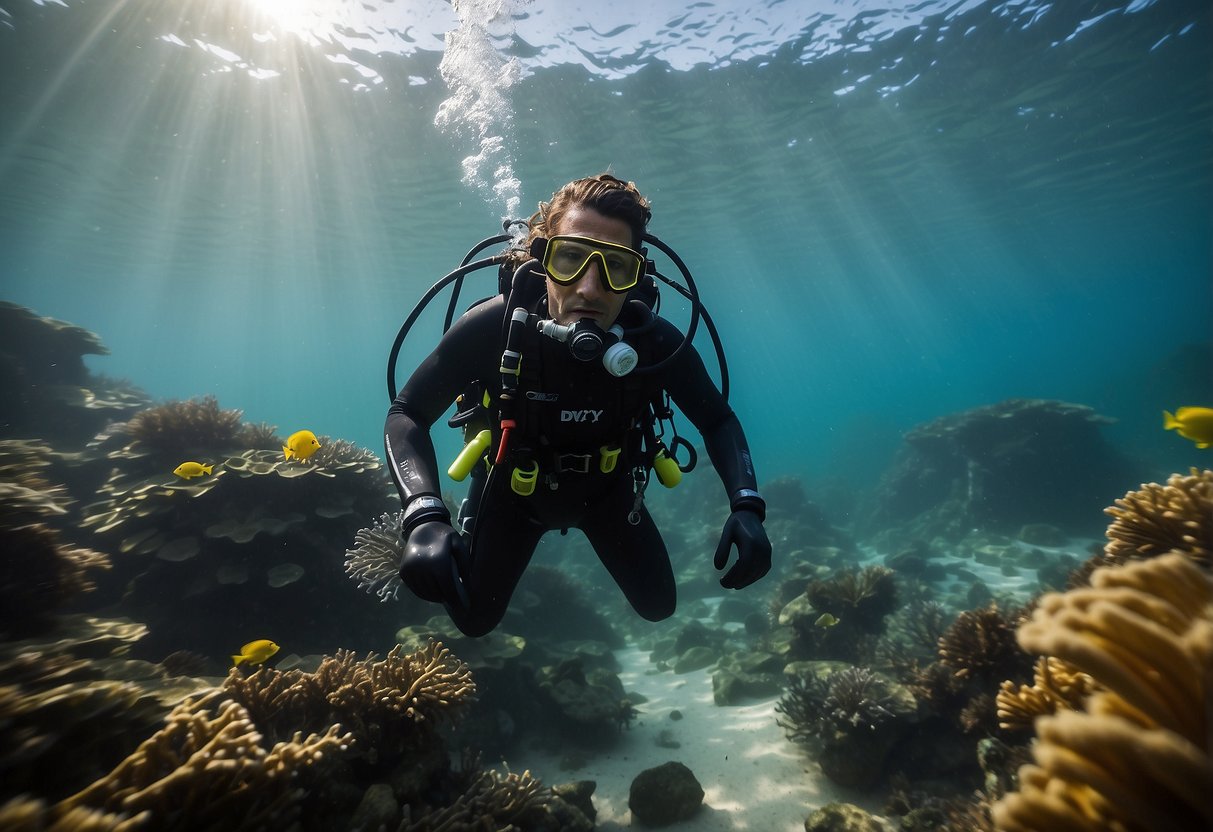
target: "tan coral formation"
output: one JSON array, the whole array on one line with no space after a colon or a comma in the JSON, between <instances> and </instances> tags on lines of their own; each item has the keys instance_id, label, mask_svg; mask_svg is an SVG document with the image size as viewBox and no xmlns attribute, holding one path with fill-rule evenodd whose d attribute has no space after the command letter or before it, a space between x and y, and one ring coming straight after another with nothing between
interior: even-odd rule
<instances>
[{"instance_id":1,"label":"tan coral formation","mask_svg":"<svg viewBox=\"0 0 1213 832\"><path fill-rule=\"evenodd\" d=\"M1005 609L992 602L983 608L961 612L940 638L938 645L938 656L941 663L952 669L956 677L962 679L974 677L982 678L1014 668L1021 660L1022 655L1015 644L1015 628L1022 619L1024 610L1013 606Z\"/></svg>"},{"instance_id":2,"label":"tan coral formation","mask_svg":"<svg viewBox=\"0 0 1213 832\"><path fill-rule=\"evenodd\" d=\"M243 411L221 409L215 396L205 396L183 401L171 401L139 412L126 423L125 431L139 450L172 457L199 451L218 451L238 445Z\"/></svg>"},{"instance_id":3,"label":"tan coral formation","mask_svg":"<svg viewBox=\"0 0 1213 832\"><path fill-rule=\"evenodd\" d=\"M408 655L398 646L381 661L372 654L359 661L348 650L324 659L315 673L277 672L265 667L246 677L235 670L223 687L180 703L170 712L161 729L140 744L111 771L76 793L48 806L46 794L18 796L0 809L0 828L52 830L150 830L166 828L239 829L317 828L317 821L301 817L301 810L323 802L327 781L318 777L356 748L364 757L417 768L422 757L437 771L450 760L433 726L457 717L476 691L467 667L437 642ZM517 819L551 801L550 791L528 775L504 775L469 771L453 804L425 808L453 829L480 828L484 818ZM45 677L58 684L55 695L89 694L97 688L96 682L72 685L85 669L81 663L61 658L14 667L14 677ZM0 717L4 717L5 699L0 694Z\"/></svg>"},{"instance_id":4,"label":"tan coral formation","mask_svg":"<svg viewBox=\"0 0 1213 832\"><path fill-rule=\"evenodd\" d=\"M1030 730L1036 717L1047 715L1065 709L1075 710L1081 708L1088 696L1096 690L1094 679L1065 662L1054 657L1048 656L1039 658L1034 669L1034 680L1032 685L1016 685L1010 681L1004 681L996 698L997 714L1001 728L1009 730Z\"/></svg>"},{"instance_id":5,"label":"tan coral formation","mask_svg":"<svg viewBox=\"0 0 1213 832\"><path fill-rule=\"evenodd\" d=\"M545 813L553 799L551 791L525 770L521 775L508 772L504 774L491 770L482 770L475 773L466 789L452 805L426 812L413 819L411 809L406 808L405 818L396 832L431 832L436 829L445 832L475 832L482 829L498 829L511 830L528 828L527 821Z\"/></svg>"},{"instance_id":6,"label":"tan coral formation","mask_svg":"<svg viewBox=\"0 0 1213 832\"><path fill-rule=\"evenodd\" d=\"M1093 572L1092 587L1045 595L1030 621L1021 626L1018 639L1025 650L1057 657L1092 677L1102 689L1089 697L1084 711L1064 710L1036 720L1035 764L1021 768L1019 792L1010 794L992 808L996 827L1004 832L1027 830L1095 830L1169 832L1213 828L1213 751L1209 707L1213 691L1213 580L1185 553L1177 552Z\"/></svg>"},{"instance_id":7,"label":"tan coral formation","mask_svg":"<svg viewBox=\"0 0 1213 832\"><path fill-rule=\"evenodd\" d=\"M175 827L188 818L189 828L208 829L235 823L241 828L288 828L298 815L299 775L346 746L351 738L334 725L322 734L295 734L290 741L280 742L267 750L247 710L237 702L222 702L213 713L189 699L169 714L165 727L144 742L110 774L54 807L55 817L77 808L133 816L149 812L147 829Z\"/></svg>"},{"instance_id":8,"label":"tan coral formation","mask_svg":"<svg viewBox=\"0 0 1213 832\"><path fill-rule=\"evenodd\" d=\"M243 704L263 731L273 736L284 736L295 730L318 730L325 725L339 723L347 728L360 746L383 746L400 742L418 724L442 719L453 720L474 698L476 688L468 667L439 642L430 642L426 647L408 654L399 643L380 661L373 652L359 661L351 651L339 650L334 657L325 657L314 673L295 670L283 672L264 666L247 677L233 667L220 693Z\"/></svg>"},{"instance_id":9,"label":"tan coral formation","mask_svg":"<svg viewBox=\"0 0 1213 832\"><path fill-rule=\"evenodd\" d=\"M1199 471L1193 467L1188 475L1173 474L1164 485L1149 483L1117 500L1104 511L1114 519L1107 529L1108 542L1105 547L1105 559L1112 563L1122 563L1128 560L1146 558L1172 551L1184 552L1203 567L1213 567L1213 470Z\"/></svg>"},{"instance_id":10,"label":"tan coral formation","mask_svg":"<svg viewBox=\"0 0 1213 832\"><path fill-rule=\"evenodd\" d=\"M5 555L0 561L0 635L10 638L44 630L51 626L51 614L63 604L95 588L90 573L112 567L108 556L100 552L72 545L62 540L59 532L45 522L65 514L68 501L65 489L51 484L42 477L43 461L36 447L28 443L0 442L0 545Z\"/></svg>"}]
</instances>

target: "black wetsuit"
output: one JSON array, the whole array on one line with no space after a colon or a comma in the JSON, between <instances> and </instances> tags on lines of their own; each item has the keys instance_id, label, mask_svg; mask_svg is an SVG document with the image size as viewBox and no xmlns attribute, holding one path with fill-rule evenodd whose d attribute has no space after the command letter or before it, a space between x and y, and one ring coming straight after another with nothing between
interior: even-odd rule
<instances>
[{"instance_id":1,"label":"black wetsuit","mask_svg":"<svg viewBox=\"0 0 1213 832\"><path fill-rule=\"evenodd\" d=\"M636 503L631 469L639 461L629 457L629 429L663 388L699 431L728 496L756 492L756 480L742 426L711 380L698 353L688 345L668 368L626 380L610 376L598 361L586 363L573 358L564 344L534 332L522 350L519 428L506 447L527 449L541 468L534 493L522 497L510 487L512 465L478 466L468 499L474 506L468 562L458 564L469 602L466 609L447 603L448 613L463 632L472 636L487 633L498 624L541 536L548 530L580 528L635 610L646 619L657 621L673 613L676 601L675 583L668 554L659 532L643 504L629 522ZM495 404L498 400L506 300L499 295L465 312L413 374L392 403L385 426L385 444L393 479L406 507L419 496L440 496L442 487L429 430L462 391L478 380ZM669 357L683 339L676 327L659 317L655 326L635 339L642 367ZM600 448L605 445L625 448L612 473L600 473ZM489 459L495 455L500 438L496 410L490 406L493 441Z\"/></svg>"}]
</instances>

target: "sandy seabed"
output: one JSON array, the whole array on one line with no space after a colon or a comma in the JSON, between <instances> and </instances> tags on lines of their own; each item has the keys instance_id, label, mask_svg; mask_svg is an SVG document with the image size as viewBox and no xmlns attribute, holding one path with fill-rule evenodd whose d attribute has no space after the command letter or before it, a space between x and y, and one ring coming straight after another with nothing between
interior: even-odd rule
<instances>
[{"instance_id":1,"label":"sandy seabed","mask_svg":"<svg viewBox=\"0 0 1213 832\"><path fill-rule=\"evenodd\" d=\"M776 722L775 697L724 708L713 703L711 669L676 675L670 671L656 672L647 652L631 648L616 652L623 669L619 675L626 691L642 694L648 700L637 706L640 715L607 753L587 754L585 766L572 770L561 770L561 755L526 750L508 761L513 771L528 769L547 784L588 779L598 783L592 799L597 810L597 830L607 831L637 828L627 804L631 782L641 771L674 760L688 766L705 791L703 806L693 818L665 828L709 832L744 830L759 832L803 832L805 818L822 805L837 801L854 803L876 813L878 799L848 791L830 781L806 752L787 740ZM658 741L679 743L678 748L664 747ZM671 719L671 711L681 712L681 720Z\"/></svg>"}]
</instances>

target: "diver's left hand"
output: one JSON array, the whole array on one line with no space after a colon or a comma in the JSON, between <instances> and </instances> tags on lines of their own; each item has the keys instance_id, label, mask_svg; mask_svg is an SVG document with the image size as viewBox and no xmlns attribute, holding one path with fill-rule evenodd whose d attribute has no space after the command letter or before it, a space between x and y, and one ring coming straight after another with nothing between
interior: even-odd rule
<instances>
[{"instance_id":1,"label":"diver's left hand","mask_svg":"<svg viewBox=\"0 0 1213 832\"><path fill-rule=\"evenodd\" d=\"M732 513L726 522L715 553L714 562L716 570L723 570L727 564L731 547L736 543L738 559L720 581L723 588L741 589L762 578L770 570L772 548L759 515L750 510L739 510Z\"/></svg>"}]
</instances>

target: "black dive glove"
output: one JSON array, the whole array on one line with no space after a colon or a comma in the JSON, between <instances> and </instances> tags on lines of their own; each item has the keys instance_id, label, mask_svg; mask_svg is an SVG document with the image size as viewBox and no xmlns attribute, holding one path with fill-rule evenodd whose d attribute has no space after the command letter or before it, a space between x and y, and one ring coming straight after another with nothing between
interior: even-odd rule
<instances>
[{"instance_id":1,"label":"black dive glove","mask_svg":"<svg viewBox=\"0 0 1213 832\"><path fill-rule=\"evenodd\" d=\"M731 547L736 543L738 559L720 581L722 588L741 589L763 577L770 570L772 548L764 528L762 515L752 509L740 509L732 512L725 524L715 553L714 562L716 570L723 570L727 564Z\"/></svg>"},{"instance_id":2,"label":"black dive glove","mask_svg":"<svg viewBox=\"0 0 1213 832\"><path fill-rule=\"evenodd\" d=\"M404 584L416 595L424 600L443 603L454 607L466 609L469 605L467 592L458 573L457 562L467 556L466 539L448 523L436 520L418 524L408 536L400 568L400 576Z\"/></svg>"}]
</instances>

